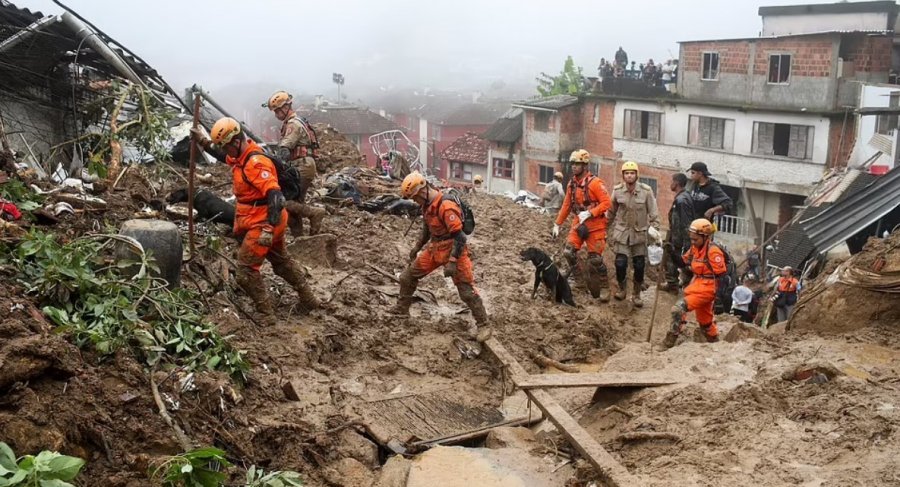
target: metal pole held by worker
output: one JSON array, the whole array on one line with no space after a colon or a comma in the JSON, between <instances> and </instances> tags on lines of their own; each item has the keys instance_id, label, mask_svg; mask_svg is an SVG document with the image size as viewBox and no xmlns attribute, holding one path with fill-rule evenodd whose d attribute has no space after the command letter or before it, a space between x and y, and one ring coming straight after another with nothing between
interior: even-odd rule
<instances>
[{"instance_id":1,"label":"metal pole held by worker","mask_svg":"<svg viewBox=\"0 0 900 487\"><path fill-rule=\"evenodd\" d=\"M192 140L190 147L190 156L188 186L188 222L190 258L193 259L195 251L194 222L194 200L195 188L194 183L195 179L197 152L197 144ZM200 119L201 99L199 93L195 93L194 97L193 116L193 128L198 129Z\"/></svg>"}]
</instances>

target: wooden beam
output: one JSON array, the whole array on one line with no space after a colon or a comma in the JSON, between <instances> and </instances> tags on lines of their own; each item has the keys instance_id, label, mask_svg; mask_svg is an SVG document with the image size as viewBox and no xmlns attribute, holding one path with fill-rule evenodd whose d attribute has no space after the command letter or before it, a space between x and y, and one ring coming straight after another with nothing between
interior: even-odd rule
<instances>
[{"instance_id":1,"label":"wooden beam","mask_svg":"<svg viewBox=\"0 0 900 487\"><path fill-rule=\"evenodd\" d=\"M526 394L543 412L548 418L576 449L583 456L594 466L610 487L638 486L639 482L633 475L604 449L601 445L568 414L548 392L538 389L526 389ZM514 383L527 379L528 375L524 369L494 337L485 342L485 346L491 351L508 371Z\"/></svg>"},{"instance_id":2,"label":"wooden beam","mask_svg":"<svg viewBox=\"0 0 900 487\"><path fill-rule=\"evenodd\" d=\"M550 374L532 375L525 378L515 384L521 389L543 388L594 387L641 387L667 385L677 383L677 379L665 373L652 371L648 372L609 372L562 374Z\"/></svg>"}]
</instances>

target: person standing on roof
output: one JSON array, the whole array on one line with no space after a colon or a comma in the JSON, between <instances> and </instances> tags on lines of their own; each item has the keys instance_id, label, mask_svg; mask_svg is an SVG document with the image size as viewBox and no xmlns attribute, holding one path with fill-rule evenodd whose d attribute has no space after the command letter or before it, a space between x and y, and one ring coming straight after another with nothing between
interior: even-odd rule
<instances>
[{"instance_id":1,"label":"person standing on roof","mask_svg":"<svg viewBox=\"0 0 900 487\"><path fill-rule=\"evenodd\" d=\"M780 276L774 279L773 284L775 292L772 298L776 308L777 322L782 322L788 320L797 301L800 288L799 280L794 275L793 267L786 266L781 269Z\"/></svg>"},{"instance_id":2,"label":"person standing on roof","mask_svg":"<svg viewBox=\"0 0 900 487\"><path fill-rule=\"evenodd\" d=\"M628 62L628 55L620 45L614 56L614 58L616 65L623 68L623 69L627 66Z\"/></svg>"},{"instance_id":3,"label":"person standing on roof","mask_svg":"<svg viewBox=\"0 0 900 487\"><path fill-rule=\"evenodd\" d=\"M693 204L695 217L700 218L705 218L711 221L718 215L726 213L732 209L732 199L724 192L717 180L710 178L711 175L706 164L702 162L695 162L689 167L690 177L693 182L690 193Z\"/></svg>"},{"instance_id":4,"label":"person standing on roof","mask_svg":"<svg viewBox=\"0 0 900 487\"><path fill-rule=\"evenodd\" d=\"M420 280L438 268L444 267L444 276L452 278L461 299L471 310L475 324L469 328L469 334L480 341L484 341L491 337L491 330L488 325L488 317L481 298L474 286L474 272L466 242L466 235L463 230L463 217L462 208L451 198L445 198L443 192L429 184L420 172L413 172L404 178L399 191L402 198L412 200L421 206L424 219L424 225L418 241L409 254L410 263L400 276L400 290L397 304L392 308L391 313L402 316L408 316L414 293Z\"/></svg>"},{"instance_id":5,"label":"person standing on roof","mask_svg":"<svg viewBox=\"0 0 900 487\"><path fill-rule=\"evenodd\" d=\"M588 288L594 298L599 298L601 302L609 302L608 272L602 257L606 244L607 220L606 213L611 205L609 196L601 179L592 175L587 168L591 156L585 149L573 151L570 157L573 175L566 190L565 197L552 229L552 237L557 238L561 227L571 212L576 215L569 232L566 246L563 254L569 265L570 276L577 267L577 252L585 245L588 255L587 263L589 272L587 278Z\"/></svg>"},{"instance_id":6,"label":"person standing on roof","mask_svg":"<svg viewBox=\"0 0 900 487\"><path fill-rule=\"evenodd\" d=\"M561 172L556 172L552 181L549 182L545 187L544 192L540 200L540 204L552 214L558 214L563 202L564 194L562 183L564 176Z\"/></svg>"},{"instance_id":7,"label":"person standing on roof","mask_svg":"<svg viewBox=\"0 0 900 487\"><path fill-rule=\"evenodd\" d=\"M614 296L618 300L624 300L627 294L626 285L629 255L631 257L633 268L633 286L632 303L637 307L642 307L643 303L640 296L644 279L648 241L660 242L658 209L656 199L650 186L638 181L639 173L638 163L627 161L621 167L623 182L615 186L612 193L612 204L607 216L614 226L609 239L615 255L615 264L618 289Z\"/></svg>"},{"instance_id":8,"label":"person standing on roof","mask_svg":"<svg viewBox=\"0 0 900 487\"><path fill-rule=\"evenodd\" d=\"M677 338L683 331L687 312L694 311L699 325L708 342L718 342L718 331L714 318L714 307L716 296L718 278L727 273L726 254L711 240L715 230L711 222L703 217L693 221L689 227L691 247L678 261L691 268L694 277L685 289L684 296L671 308L672 323L664 341L664 346L670 348L675 345Z\"/></svg>"},{"instance_id":9,"label":"person standing on roof","mask_svg":"<svg viewBox=\"0 0 900 487\"><path fill-rule=\"evenodd\" d=\"M238 255L237 282L252 300L263 323L270 326L276 323L275 312L260 272L263 261L268 260L272 265L273 271L291 285L298 294L298 304L301 312L308 312L320 306L308 284L303 270L290 257L285 248L284 234L288 221L288 214L284 207L284 199L278 181L274 163L253 140L247 138L236 120L225 116L217 121L210 132L211 140L204 137L197 132L192 132L192 136L203 149L214 154L224 154L225 162L231 167L233 187L236 203L234 226L234 235L242 239Z\"/></svg>"},{"instance_id":10,"label":"person standing on roof","mask_svg":"<svg viewBox=\"0 0 900 487\"><path fill-rule=\"evenodd\" d=\"M290 224L291 233L296 237L302 236L303 218L309 219L310 225L310 235L321 233L322 222L327 214L325 209L316 207L306 203L306 195L317 176L316 163L315 158L317 154L318 143L316 135L309 125L296 114L292 107L292 96L284 91L278 91L270 97L267 106L282 123L280 134L281 138L277 150L277 155L281 160L298 168L300 176L300 193L287 200L285 207L291 215Z\"/></svg>"},{"instance_id":11,"label":"person standing on roof","mask_svg":"<svg viewBox=\"0 0 900 487\"><path fill-rule=\"evenodd\" d=\"M688 250L691 245L688 230L690 224L694 219L693 201L689 193L685 190L688 180L686 175L682 173L676 173L672 175L670 190L676 194L668 214L669 229L667 235L665 250L669 258L665 259L666 267L666 282L660 286L664 290L677 293L681 283L689 281L689 275L681 282L679 278L679 270L675 262L678 257Z\"/></svg>"}]
</instances>

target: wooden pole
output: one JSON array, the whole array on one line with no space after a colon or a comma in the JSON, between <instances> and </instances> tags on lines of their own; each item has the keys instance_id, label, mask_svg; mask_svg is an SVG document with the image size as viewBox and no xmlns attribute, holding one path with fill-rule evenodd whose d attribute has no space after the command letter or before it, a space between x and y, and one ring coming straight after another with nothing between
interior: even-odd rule
<instances>
[{"instance_id":1,"label":"wooden pole","mask_svg":"<svg viewBox=\"0 0 900 487\"><path fill-rule=\"evenodd\" d=\"M195 252L194 223L194 203L195 185L194 187L197 153L197 143L192 140L190 146L190 159L188 183L188 218L190 258L193 259ZM201 99L199 93L195 93L194 97L193 116L193 129L198 128L200 119Z\"/></svg>"}]
</instances>

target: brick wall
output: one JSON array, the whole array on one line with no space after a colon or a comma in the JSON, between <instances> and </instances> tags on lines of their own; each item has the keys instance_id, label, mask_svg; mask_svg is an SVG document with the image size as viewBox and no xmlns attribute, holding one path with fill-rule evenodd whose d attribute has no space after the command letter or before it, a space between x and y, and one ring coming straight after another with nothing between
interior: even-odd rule
<instances>
[{"instance_id":1,"label":"brick wall","mask_svg":"<svg viewBox=\"0 0 900 487\"><path fill-rule=\"evenodd\" d=\"M613 133L615 100L588 100L583 103L582 110L582 121L584 145L584 149L596 156L607 158L615 157L613 146ZM599 121L594 124L595 105L599 110Z\"/></svg>"},{"instance_id":2,"label":"brick wall","mask_svg":"<svg viewBox=\"0 0 900 487\"><path fill-rule=\"evenodd\" d=\"M526 158L524 163L525 181L525 190L529 191L537 195L542 195L544 188L540 183L540 165L552 167L554 172L560 171L564 170L561 164L554 162Z\"/></svg>"},{"instance_id":3,"label":"brick wall","mask_svg":"<svg viewBox=\"0 0 900 487\"><path fill-rule=\"evenodd\" d=\"M721 73L740 74L746 74L750 58L750 41L719 41L717 42L692 42L683 44L684 55L683 66L679 66L679 70L695 72L700 72L702 68L702 56L704 52L719 52L719 68Z\"/></svg>"},{"instance_id":4,"label":"brick wall","mask_svg":"<svg viewBox=\"0 0 900 487\"><path fill-rule=\"evenodd\" d=\"M852 114L847 116L845 127L843 115L830 118L828 147L826 167L831 168L839 168L846 167L856 142L858 117Z\"/></svg>"},{"instance_id":5,"label":"brick wall","mask_svg":"<svg viewBox=\"0 0 900 487\"><path fill-rule=\"evenodd\" d=\"M841 54L845 61L853 62L855 71L873 73L888 73L891 67L892 41L891 37L853 36L845 36L842 40Z\"/></svg>"},{"instance_id":6,"label":"brick wall","mask_svg":"<svg viewBox=\"0 0 900 487\"><path fill-rule=\"evenodd\" d=\"M812 37L795 37L779 39L761 39L757 41L756 54L754 65L754 74L768 76L769 54L791 54L791 76L818 77L830 77L832 73L833 41L830 36L816 36Z\"/></svg>"}]
</instances>

